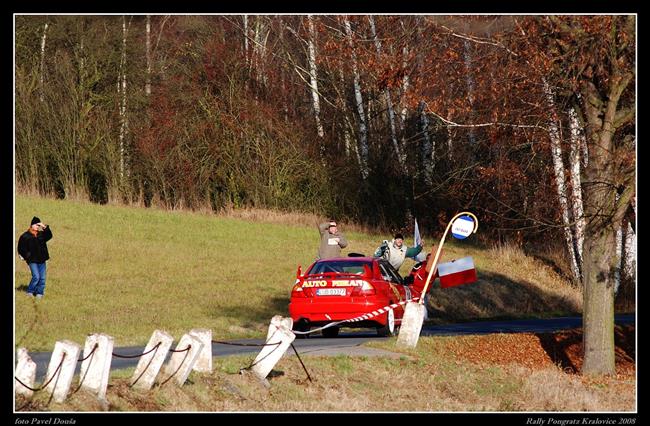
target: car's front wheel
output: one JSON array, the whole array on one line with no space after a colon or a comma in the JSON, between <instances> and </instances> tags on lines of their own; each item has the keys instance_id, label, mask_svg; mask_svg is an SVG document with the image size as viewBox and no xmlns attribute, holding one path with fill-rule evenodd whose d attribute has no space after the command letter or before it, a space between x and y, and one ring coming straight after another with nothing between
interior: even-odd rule
<instances>
[{"instance_id":1,"label":"car's front wheel","mask_svg":"<svg viewBox=\"0 0 650 426\"><path fill-rule=\"evenodd\" d=\"M377 327L377 334L382 337L386 337L395 336L397 333L397 329L395 324L394 309L389 309L386 315L386 324L383 326Z\"/></svg>"}]
</instances>

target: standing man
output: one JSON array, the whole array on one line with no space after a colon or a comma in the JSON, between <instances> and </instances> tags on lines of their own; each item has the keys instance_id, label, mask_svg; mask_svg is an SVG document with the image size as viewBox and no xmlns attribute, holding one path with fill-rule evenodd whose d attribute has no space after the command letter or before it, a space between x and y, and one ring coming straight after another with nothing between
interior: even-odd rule
<instances>
[{"instance_id":1,"label":"standing man","mask_svg":"<svg viewBox=\"0 0 650 426\"><path fill-rule=\"evenodd\" d=\"M406 257L413 258L415 259L422 249L424 243L422 239L419 245L410 248L404 245L404 236L400 233L396 233L392 241L384 240L379 248L378 247L374 254L375 257L382 257L390 262L394 268L399 271L399 269L403 263Z\"/></svg>"},{"instance_id":2,"label":"standing man","mask_svg":"<svg viewBox=\"0 0 650 426\"><path fill-rule=\"evenodd\" d=\"M348 243L344 235L338 231L337 222L332 219L328 222L326 222L319 225L319 230L321 238L318 255L318 259L323 259L339 257L341 253L341 249L346 247Z\"/></svg>"},{"instance_id":3,"label":"standing man","mask_svg":"<svg viewBox=\"0 0 650 426\"><path fill-rule=\"evenodd\" d=\"M46 243L52 238L52 233L48 225L42 223L38 217L33 217L30 227L27 231L20 236L18 244L18 253L28 265L31 271L32 277L27 290L27 295L31 297L42 298L44 294L46 279L46 262L49 258L49 255Z\"/></svg>"}]
</instances>

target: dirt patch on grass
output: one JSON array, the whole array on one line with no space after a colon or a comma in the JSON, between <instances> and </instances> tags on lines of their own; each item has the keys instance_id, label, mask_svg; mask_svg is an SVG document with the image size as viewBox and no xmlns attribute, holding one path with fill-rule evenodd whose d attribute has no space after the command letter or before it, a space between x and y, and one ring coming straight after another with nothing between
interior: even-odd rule
<instances>
[{"instance_id":1,"label":"dirt patch on grass","mask_svg":"<svg viewBox=\"0 0 650 426\"><path fill-rule=\"evenodd\" d=\"M545 368L556 364L565 372L571 374L578 373L582 367L584 355L582 340L582 328L576 329L553 333L541 333L493 334L482 336L463 336L446 339L444 350L452 354L456 359L469 361L477 364L502 365L516 364L535 369ZM631 325L615 326L615 342L616 372L617 376L631 377L635 374L635 327Z\"/></svg>"}]
</instances>

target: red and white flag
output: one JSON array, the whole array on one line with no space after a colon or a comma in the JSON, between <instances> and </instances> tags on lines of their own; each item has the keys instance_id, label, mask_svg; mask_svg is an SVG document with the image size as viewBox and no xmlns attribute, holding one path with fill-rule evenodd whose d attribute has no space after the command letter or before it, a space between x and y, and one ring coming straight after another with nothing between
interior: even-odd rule
<instances>
[{"instance_id":1,"label":"red and white flag","mask_svg":"<svg viewBox=\"0 0 650 426\"><path fill-rule=\"evenodd\" d=\"M440 264L437 266L441 284L441 288L445 288L472 283L477 281L477 276L472 257L466 257Z\"/></svg>"}]
</instances>

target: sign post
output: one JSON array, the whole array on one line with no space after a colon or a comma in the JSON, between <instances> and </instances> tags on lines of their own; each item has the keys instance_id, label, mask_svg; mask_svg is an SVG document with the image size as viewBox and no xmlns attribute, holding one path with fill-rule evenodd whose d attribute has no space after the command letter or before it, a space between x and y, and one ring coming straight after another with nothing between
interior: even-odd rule
<instances>
[{"instance_id":1,"label":"sign post","mask_svg":"<svg viewBox=\"0 0 650 426\"><path fill-rule=\"evenodd\" d=\"M414 348L417 344L423 322L426 309L424 302L432 277L437 267L443 245L450 228L454 237L458 239L463 239L476 232L478 228L478 220L475 215L469 212L462 212L455 215L449 223L441 239L427 277L425 284L418 302L410 302L406 304L405 310L397 342L398 346L410 347Z\"/></svg>"}]
</instances>

